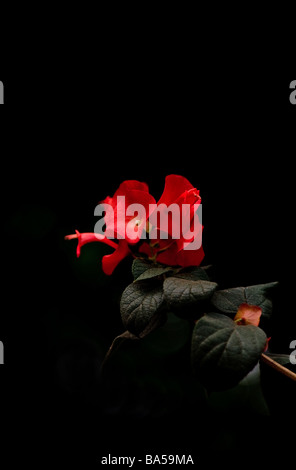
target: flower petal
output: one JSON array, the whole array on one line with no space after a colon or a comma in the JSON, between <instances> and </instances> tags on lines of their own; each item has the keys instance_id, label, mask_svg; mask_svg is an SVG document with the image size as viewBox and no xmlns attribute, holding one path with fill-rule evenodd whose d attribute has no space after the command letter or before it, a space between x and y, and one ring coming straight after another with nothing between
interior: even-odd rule
<instances>
[{"instance_id":1,"label":"flower petal","mask_svg":"<svg viewBox=\"0 0 296 470\"><path fill-rule=\"evenodd\" d=\"M185 250L183 249L179 251L176 257L177 263L179 265L183 267L195 266L199 266L201 263L205 255L204 252L203 247L200 248L196 250Z\"/></svg>"},{"instance_id":2,"label":"flower petal","mask_svg":"<svg viewBox=\"0 0 296 470\"><path fill-rule=\"evenodd\" d=\"M149 206L156 204L154 197L147 192L136 189L129 190L124 194L118 194L112 198L108 198L103 201L104 204L109 204L113 207L114 211L113 213L108 211L105 216L106 230L106 234L111 233L117 238L121 239L125 239L131 244L135 244L140 240L142 232L146 225L146 221L149 216ZM139 219L134 211L131 215L126 215L127 209L133 205L138 205L139 209L141 209L141 215ZM133 232L134 237L130 237L127 231L127 226L129 223L129 229L132 230L132 220L134 220L134 226L135 230ZM125 199L117 198L124 196ZM136 206L134 208L136 212Z\"/></svg>"},{"instance_id":3,"label":"flower petal","mask_svg":"<svg viewBox=\"0 0 296 470\"><path fill-rule=\"evenodd\" d=\"M195 188L192 185L185 177L178 175L167 175L165 181L165 185L163 193L157 204L165 204L168 206L176 201L185 191L189 191Z\"/></svg>"},{"instance_id":4,"label":"flower petal","mask_svg":"<svg viewBox=\"0 0 296 470\"><path fill-rule=\"evenodd\" d=\"M120 240L118 245L117 245L116 249L112 254L103 256L102 261L102 268L105 274L110 275L112 274L114 270L120 262L121 261L127 256L132 253L131 252L126 241L124 240Z\"/></svg>"},{"instance_id":5,"label":"flower petal","mask_svg":"<svg viewBox=\"0 0 296 470\"><path fill-rule=\"evenodd\" d=\"M160 221L163 220L163 224L167 219L167 231L172 237L175 234L181 234L185 221L189 226L196 210L201 202L201 198L197 189L193 187L187 179L181 176L175 175L170 175L166 177L165 188L163 193L157 205L157 211L159 214ZM173 215L166 209L173 204L172 209L174 211ZM160 228L161 228L158 222L153 224ZM156 217L156 210L154 214L154 220Z\"/></svg>"},{"instance_id":6,"label":"flower petal","mask_svg":"<svg viewBox=\"0 0 296 470\"><path fill-rule=\"evenodd\" d=\"M127 180L123 182L122 182L117 190L114 195L114 197L118 196L119 195L125 195L127 191L133 190L137 190L147 192L149 192L149 188L147 184L143 182L140 182L136 180Z\"/></svg>"},{"instance_id":7,"label":"flower petal","mask_svg":"<svg viewBox=\"0 0 296 470\"><path fill-rule=\"evenodd\" d=\"M86 244L92 242L101 242L106 244L116 249L118 245L114 242L106 237L97 233L81 233L77 230L75 230L76 234L69 235L65 236L65 240L78 239L77 251L76 252L77 257L79 257L81 252L81 247Z\"/></svg>"}]
</instances>

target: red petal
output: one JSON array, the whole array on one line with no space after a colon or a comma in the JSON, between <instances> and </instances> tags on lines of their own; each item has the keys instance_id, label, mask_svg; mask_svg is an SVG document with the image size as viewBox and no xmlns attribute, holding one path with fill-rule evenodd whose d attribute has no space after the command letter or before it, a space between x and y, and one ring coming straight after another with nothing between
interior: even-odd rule
<instances>
[{"instance_id":1,"label":"red petal","mask_svg":"<svg viewBox=\"0 0 296 470\"><path fill-rule=\"evenodd\" d=\"M199 266L204 258L204 251L202 247L198 249L190 250L184 250L184 246L190 242L183 239L183 238L175 241L171 239L160 239L152 240L152 243L156 243L158 244L157 248L154 248L155 252L160 251L157 255L157 262L164 264L171 266L180 266L184 267L195 266ZM139 252L144 253L149 257L153 256L152 250L148 243L144 242L139 248Z\"/></svg>"},{"instance_id":2,"label":"red petal","mask_svg":"<svg viewBox=\"0 0 296 470\"><path fill-rule=\"evenodd\" d=\"M143 182L140 182L136 180L127 180L123 182L122 182L119 187L115 193L113 197L115 197L119 195L124 195L129 191L133 190L137 190L145 192L149 192L149 188L147 184Z\"/></svg>"},{"instance_id":3,"label":"red petal","mask_svg":"<svg viewBox=\"0 0 296 470\"><path fill-rule=\"evenodd\" d=\"M140 246L139 249L139 253L141 253L145 254L149 257L151 257L152 254L151 249L148 243L147 242L143 242Z\"/></svg>"},{"instance_id":4,"label":"red petal","mask_svg":"<svg viewBox=\"0 0 296 470\"><path fill-rule=\"evenodd\" d=\"M175 266L179 265L177 261L177 252L178 248L176 243L172 243L170 247L166 250L158 254L157 259L157 261L163 264L171 266Z\"/></svg>"},{"instance_id":5,"label":"red petal","mask_svg":"<svg viewBox=\"0 0 296 470\"><path fill-rule=\"evenodd\" d=\"M137 243L141 237L142 232L146 225L146 221L149 216L149 206L156 204L154 197L147 192L135 189L127 191L125 194L120 194L125 197L124 203L116 198L120 195L118 193L116 197L111 198L107 198L104 202L112 205L114 209L114 221L112 217L105 217L106 229L106 233L113 233L120 239L127 239L128 242L132 244ZM139 204L145 211L145 217L140 219L137 223L137 236L134 240L128 237L126 231L126 226L134 219L136 225L137 216L126 216L127 207L133 204Z\"/></svg>"},{"instance_id":6,"label":"red petal","mask_svg":"<svg viewBox=\"0 0 296 470\"><path fill-rule=\"evenodd\" d=\"M188 217L188 224L192 220L194 213L201 201L198 190L192 186L186 178L176 175L170 175L166 177L165 188L163 193L157 205L158 206L157 213L162 213L164 217L168 217L168 227L167 232L171 235L182 232L182 217ZM167 208L172 204L179 206L179 218L173 218L170 212L167 215ZM192 207L189 212L187 207L185 213L183 210L182 204L185 204ZM163 204L163 210L159 205ZM158 223L156 227L160 228Z\"/></svg>"},{"instance_id":7,"label":"red petal","mask_svg":"<svg viewBox=\"0 0 296 470\"><path fill-rule=\"evenodd\" d=\"M118 245L117 245L116 249L112 254L103 256L102 261L102 267L105 274L110 275L112 274L114 270L120 262L121 261L132 252L129 250L127 242L124 240L120 240Z\"/></svg>"},{"instance_id":8,"label":"red petal","mask_svg":"<svg viewBox=\"0 0 296 470\"><path fill-rule=\"evenodd\" d=\"M136 180L127 180L123 182L122 182L119 187L114 194L113 197L108 196L100 203L105 203L110 205L114 208L116 207L117 203L117 197L120 196L126 196L128 192L136 190L139 191L146 193L149 193L149 189L147 184L145 183L140 182Z\"/></svg>"},{"instance_id":9,"label":"red petal","mask_svg":"<svg viewBox=\"0 0 296 470\"><path fill-rule=\"evenodd\" d=\"M165 185L163 193L157 204L165 204L168 206L173 203L186 191L189 191L195 188L191 184L185 177L178 175L168 175L165 180Z\"/></svg>"},{"instance_id":10,"label":"red petal","mask_svg":"<svg viewBox=\"0 0 296 470\"><path fill-rule=\"evenodd\" d=\"M82 233L82 234L77 230L75 230L76 234L65 236L65 239L68 240L74 239L78 239L77 251L76 252L78 258L80 256L81 248L84 245L91 242L101 242L106 244L116 249L118 245L116 243L104 236L96 233Z\"/></svg>"},{"instance_id":11,"label":"red petal","mask_svg":"<svg viewBox=\"0 0 296 470\"><path fill-rule=\"evenodd\" d=\"M193 250L185 250L183 249L179 251L176 258L177 260L177 264L180 266L184 267L195 266L199 266L201 263L205 255L204 252L203 247L199 248L201 249Z\"/></svg>"}]
</instances>

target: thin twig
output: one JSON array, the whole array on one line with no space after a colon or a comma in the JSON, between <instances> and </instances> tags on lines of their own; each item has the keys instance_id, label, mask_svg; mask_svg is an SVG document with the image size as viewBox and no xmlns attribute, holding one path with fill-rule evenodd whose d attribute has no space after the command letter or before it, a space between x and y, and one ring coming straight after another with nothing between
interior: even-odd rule
<instances>
[{"instance_id":1,"label":"thin twig","mask_svg":"<svg viewBox=\"0 0 296 470\"><path fill-rule=\"evenodd\" d=\"M282 374L290 378L294 381L296 381L296 374L292 371L275 361L265 354L262 354L261 357L262 362L263 362L269 366L276 370Z\"/></svg>"},{"instance_id":2,"label":"thin twig","mask_svg":"<svg viewBox=\"0 0 296 470\"><path fill-rule=\"evenodd\" d=\"M125 332L118 336L114 338L114 339L106 354L104 359L101 365L101 373L106 363L110 357L120 346L125 340L130 339L138 339L137 337L128 331L125 331Z\"/></svg>"}]
</instances>

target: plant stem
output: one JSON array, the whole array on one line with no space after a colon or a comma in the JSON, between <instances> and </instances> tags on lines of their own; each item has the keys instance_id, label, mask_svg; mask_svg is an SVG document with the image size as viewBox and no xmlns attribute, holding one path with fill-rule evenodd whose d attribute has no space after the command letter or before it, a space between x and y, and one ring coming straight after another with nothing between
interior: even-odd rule
<instances>
[{"instance_id":1,"label":"plant stem","mask_svg":"<svg viewBox=\"0 0 296 470\"><path fill-rule=\"evenodd\" d=\"M292 371L288 369L272 359L268 356L264 354L262 354L261 357L262 362L263 362L269 366L276 370L282 374L290 378L295 381L296 381L296 374Z\"/></svg>"},{"instance_id":2,"label":"plant stem","mask_svg":"<svg viewBox=\"0 0 296 470\"><path fill-rule=\"evenodd\" d=\"M116 351L125 340L130 339L137 339L139 338L128 331L126 331L116 337L115 337L105 356L105 357L101 365L101 372L102 372L105 365L111 355L112 354Z\"/></svg>"}]
</instances>

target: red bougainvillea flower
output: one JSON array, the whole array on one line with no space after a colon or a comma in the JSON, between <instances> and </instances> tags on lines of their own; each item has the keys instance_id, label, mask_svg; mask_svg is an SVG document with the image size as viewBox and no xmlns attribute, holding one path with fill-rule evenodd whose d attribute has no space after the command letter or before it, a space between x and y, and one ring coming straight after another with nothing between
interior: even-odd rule
<instances>
[{"instance_id":1,"label":"red bougainvillea flower","mask_svg":"<svg viewBox=\"0 0 296 470\"><path fill-rule=\"evenodd\" d=\"M101 205L114 209L111 212L107 210L104 219L106 226L105 235L110 238L124 239L130 244L136 244L140 239L143 231L146 227L146 222L149 215L149 206L155 204L155 200L149 192L148 184L133 180L127 180L120 185L113 197L108 197L102 201ZM137 212L135 205L139 210Z\"/></svg>"},{"instance_id":2,"label":"red bougainvillea flower","mask_svg":"<svg viewBox=\"0 0 296 470\"><path fill-rule=\"evenodd\" d=\"M260 319L262 313L262 309L259 307L254 305L246 304L248 303L245 303L241 304L234 318L234 320L237 324L244 325L251 324L257 326L259 325Z\"/></svg>"},{"instance_id":3,"label":"red bougainvillea flower","mask_svg":"<svg viewBox=\"0 0 296 470\"><path fill-rule=\"evenodd\" d=\"M203 247L201 246L197 249L185 249L194 239L201 238L202 228L202 224L194 222L194 215L201 201L199 191L191 185L187 179L178 175L170 175L166 177L164 190L162 195L157 204L157 208L160 213L174 203L181 208L185 203L189 209L185 214L180 210L181 217L175 222L172 218L168 227L168 238L163 240L158 226L151 228L157 231L158 235L148 243L143 243L139 250L141 253L145 253L149 258L163 264L174 266L176 265L184 267L200 265L204 257ZM187 217L189 222L188 233L183 233L183 217ZM174 239L170 236L178 229L181 237ZM176 224L181 225L176 228Z\"/></svg>"}]
</instances>

